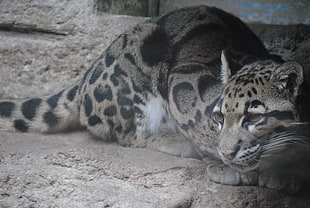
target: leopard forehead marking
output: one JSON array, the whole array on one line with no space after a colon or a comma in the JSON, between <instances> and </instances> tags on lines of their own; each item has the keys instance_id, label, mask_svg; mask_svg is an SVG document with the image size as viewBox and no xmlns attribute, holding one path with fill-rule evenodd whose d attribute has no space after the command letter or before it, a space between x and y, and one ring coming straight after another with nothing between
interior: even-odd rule
<instances>
[{"instance_id":1,"label":"leopard forehead marking","mask_svg":"<svg viewBox=\"0 0 310 208\"><path fill-rule=\"evenodd\" d=\"M258 108L258 101L260 102L260 106L264 102L264 98L269 94L270 96L272 86L269 82L271 77L272 71L277 64L270 61L261 61L248 65L243 68L233 76L231 77L223 91L222 98L222 102L221 111L227 113L238 112L243 113L247 111L249 107L253 107Z\"/></svg>"}]
</instances>

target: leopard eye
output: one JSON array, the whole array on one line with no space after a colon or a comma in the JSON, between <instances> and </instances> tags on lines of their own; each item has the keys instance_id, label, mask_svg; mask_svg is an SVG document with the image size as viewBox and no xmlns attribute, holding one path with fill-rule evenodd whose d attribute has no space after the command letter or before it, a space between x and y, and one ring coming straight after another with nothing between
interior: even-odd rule
<instances>
[{"instance_id":1,"label":"leopard eye","mask_svg":"<svg viewBox=\"0 0 310 208\"><path fill-rule=\"evenodd\" d=\"M248 124L249 125L253 124L261 120L262 116L262 114L254 113L248 113L245 117L243 121L243 127L248 128Z\"/></svg>"},{"instance_id":2,"label":"leopard eye","mask_svg":"<svg viewBox=\"0 0 310 208\"><path fill-rule=\"evenodd\" d=\"M246 117L247 122L256 122L260 120L262 116L261 114L255 113L256 114L252 113L249 113Z\"/></svg>"},{"instance_id":3,"label":"leopard eye","mask_svg":"<svg viewBox=\"0 0 310 208\"><path fill-rule=\"evenodd\" d=\"M222 125L224 122L224 115L220 112L214 112L213 115L214 120Z\"/></svg>"}]
</instances>

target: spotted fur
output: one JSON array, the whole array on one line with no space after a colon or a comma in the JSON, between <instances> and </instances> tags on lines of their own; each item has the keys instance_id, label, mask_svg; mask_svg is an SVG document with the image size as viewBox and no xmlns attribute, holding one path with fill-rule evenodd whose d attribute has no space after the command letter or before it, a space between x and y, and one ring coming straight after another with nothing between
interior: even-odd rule
<instances>
[{"instance_id":1,"label":"spotted fur","mask_svg":"<svg viewBox=\"0 0 310 208\"><path fill-rule=\"evenodd\" d=\"M299 121L300 112L296 110L295 100L299 94L299 87L302 82L302 70L298 64L293 62L282 64L276 61L274 56L270 55L253 32L237 18L221 10L204 6L199 6L177 10L162 16L147 21L120 35L97 59L78 82L54 95L43 98L32 98L20 101L4 100L0 101L0 129L24 132L34 131L52 133L86 126L91 134L106 141L117 141L120 145L142 147L155 146L154 141L163 144L168 138L147 140L150 136L158 134L164 129L169 130L170 135L176 133L185 139L186 147L194 146L196 150L189 152L190 157L196 152L203 158L215 158L222 159L224 163L238 171L250 171L262 164L258 161L271 145L270 141L274 132L282 132L291 122ZM296 69L294 80L290 79L290 73L282 73L284 68ZM159 150L171 153L170 148L159 148ZM281 120L281 124L269 125ZM212 169L208 173L212 179ZM233 52L228 56L228 51Z\"/></svg>"}]
</instances>

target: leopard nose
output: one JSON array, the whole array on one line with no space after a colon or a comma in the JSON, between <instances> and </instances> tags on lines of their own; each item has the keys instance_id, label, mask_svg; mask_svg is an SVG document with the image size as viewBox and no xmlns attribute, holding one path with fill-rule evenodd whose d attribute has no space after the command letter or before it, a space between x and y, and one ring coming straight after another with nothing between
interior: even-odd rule
<instances>
[{"instance_id":1,"label":"leopard nose","mask_svg":"<svg viewBox=\"0 0 310 208\"><path fill-rule=\"evenodd\" d=\"M235 157L236 153L236 151L230 150L219 150L219 151L226 159L231 160Z\"/></svg>"}]
</instances>

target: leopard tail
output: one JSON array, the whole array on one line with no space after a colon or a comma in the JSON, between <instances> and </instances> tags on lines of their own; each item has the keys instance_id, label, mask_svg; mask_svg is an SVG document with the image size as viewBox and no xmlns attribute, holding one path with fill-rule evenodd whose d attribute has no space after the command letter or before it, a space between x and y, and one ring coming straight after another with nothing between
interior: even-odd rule
<instances>
[{"instance_id":1,"label":"leopard tail","mask_svg":"<svg viewBox=\"0 0 310 208\"><path fill-rule=\"evenodd\" d=\"M34 98L19 100L0 100L0 130L26 132L36 132L49 133L65 131L81 127L79 120L79 113L78 106L79 98L78 94L79 88L79 84L76 84L49 97L41 98Z\"/></svg>"}]
</instances>

